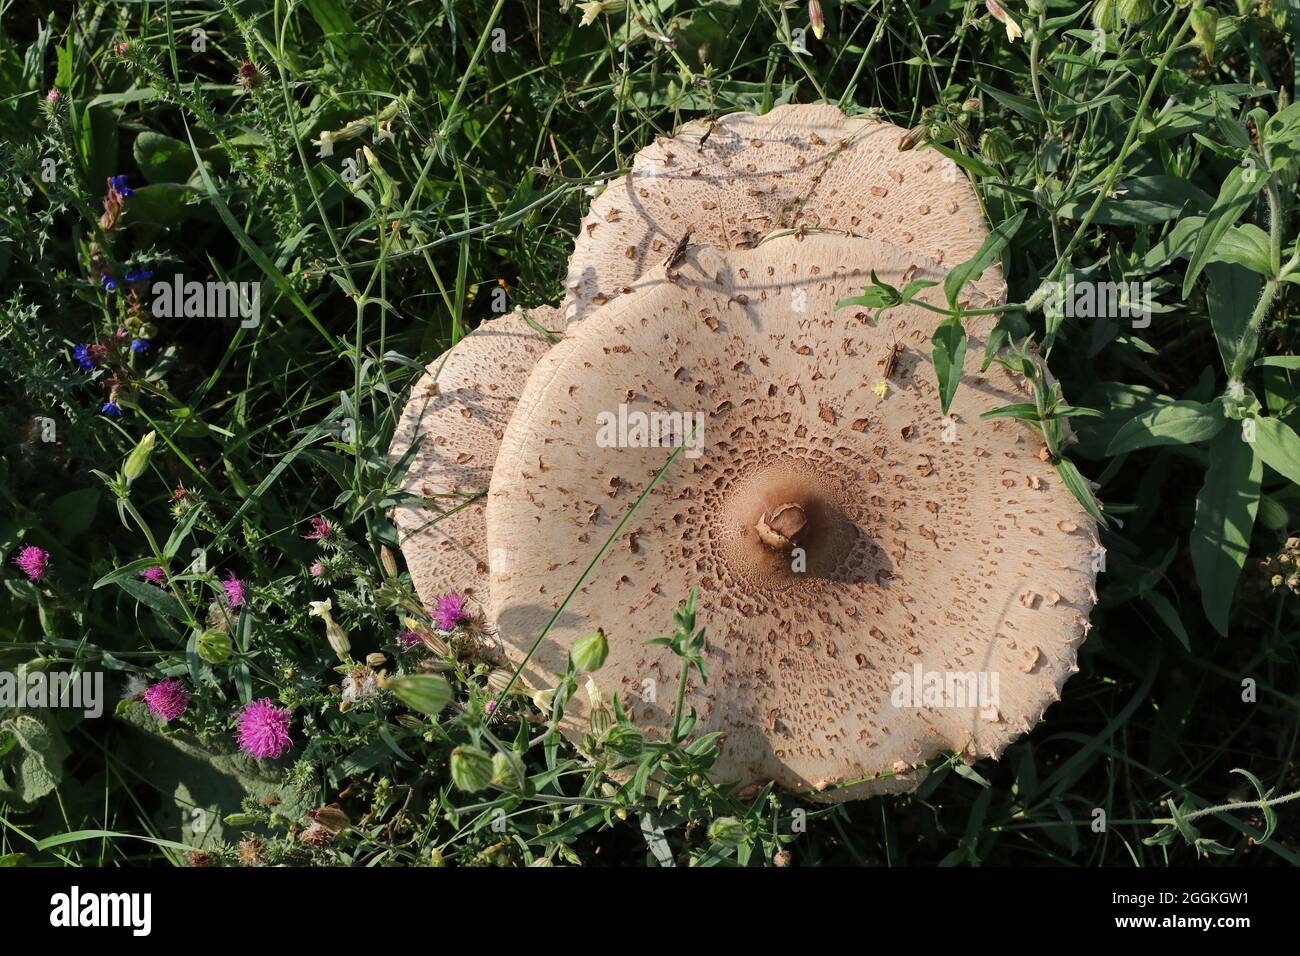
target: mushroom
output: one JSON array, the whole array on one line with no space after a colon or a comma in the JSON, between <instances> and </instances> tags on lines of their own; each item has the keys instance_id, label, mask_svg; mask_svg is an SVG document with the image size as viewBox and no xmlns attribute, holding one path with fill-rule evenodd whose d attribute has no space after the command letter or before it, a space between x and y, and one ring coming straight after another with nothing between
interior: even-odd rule
<instances>
[{"instance_id":1,"label":"mushroom","mask_svg":"<svg viewBox=\"0 0 1300 956\"><path fill-rule=\"evenodd\" d=\"M979 201L967 178L952 161L929 149L899 150L907 131L871 117L851 118L829 105L782 105L765 114L734 113L717 120L690 122L671 139L660 139L637 153L631 173L614 181L594 200L579 229L566 280L565 318L572 323L632 287L639 276L673 257L684 243L748 248L773 231L786 228L824 229L883 240L949 269L974 256L989 232ZM1001 302L1006 291L999 268L991 268L969 292L974 297Z\"/></svg>"},{"instance_id":2,"label":"mushroom","mask_svg":"<svg viewBox=\"0 0 1300 956\"><path fill-rule=\"evenodd\" d=\"M401 490L424 499L395 507L393 518L412 581L425 606L431 608L440 594L463 592L485 608L491 554L486 544L485 497L500 442L528 374L551 342L528 321L548 330L560 326L559 311L548 306L487 320L431 363L413 388L390 445L389 459L394 465L405 456L420 435L424 437L402 479ZM499 561L509 552L496 552Z\"/></svg>"},{"instance_id":3,"label":"mushroom","mask_svg":"<svg viewBox=\"0 0 1300 956\"><path fill-rule=\"evenodd\" d=\"M1039 452L1041 442L1019 421L979 418L983 411L1026 400L1023 381L999 365L978 371L992 316L967 317L970 345L949 421L941 418L929 343L937 316L912 304L876 316L835 302L858 293L873 269L887 283L943 278L939 265L875 240L811 234L777 238L749 251L693 247L674 268L652 268L640 289L591 314L537 362L502 441L486 507L489 548L527 540L516 561L491 573L491 616L507 654L533 687L553 686L575 642L601 625L611 643L607 662L593 676L602 695L620 694L632 720L652 737L663 738L672 724L680 662L664 647L646 643L671 627L673 609L698 585L698 624L707 629L707 684L693 673L684 702L700 716L694 734L724 733L715 779L748 788L769 781L829 802L912 788L923 778L925 761L943 752L995 756L1037 721L1073 671L1094 602L1096 527ZM674 451L667 445L685 445L531 655L527 654L566 595ZM997 698L927 698L935 673L971 691L966 675L985 676ZM560 729L576 743L587 733L589 705L577 694ZM895 361L884 397L873 389L890 355ZM681 437L698 423L704 440L695 446ZM943 302L938 286L921 293L929 303Z\"/></svg>"}]
</instances>

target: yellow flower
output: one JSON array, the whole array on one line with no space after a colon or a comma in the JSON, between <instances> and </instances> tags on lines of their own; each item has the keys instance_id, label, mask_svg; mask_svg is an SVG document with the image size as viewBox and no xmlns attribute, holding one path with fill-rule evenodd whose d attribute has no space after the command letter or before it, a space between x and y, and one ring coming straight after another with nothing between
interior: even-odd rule
<instances>
[{"instance_id":1,"label":"yellow flower","mask_svg":"<svg viewBox=\"0 0 1300 956\"><path fill-rule=\"evenodd\" d=\"M877 381L872 387L872 389L878 397L882 399L885 398L888 393L889 387L888 382L882 379Z\"/></svg>"}]
</instances>

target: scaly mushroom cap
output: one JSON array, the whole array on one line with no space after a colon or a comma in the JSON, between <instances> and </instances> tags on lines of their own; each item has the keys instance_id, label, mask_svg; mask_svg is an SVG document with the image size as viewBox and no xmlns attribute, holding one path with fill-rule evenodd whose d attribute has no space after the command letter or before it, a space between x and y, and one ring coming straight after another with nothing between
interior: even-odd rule
<instances>
[{"instance_id":1,"label":"scaly mushroom cap","mask_svg":"<svg viewBox=\"0 0 1300 956\"><path fill-rule=\"evenodd\" d=\"M417 592L428 609L440 595L461 591L486 608L489 559L485 523L485 497L502 436L530 371L551 343L518 312L483 322L454 347L434 360L412 390L389 449L390 464L401 459L420 436L425 436L406 471L401 489L427 501L398 506L393 513L401 548ZM561 322L558 310L547 305L527 312L542 329L557 329Z\"/></svg>"},{"instance_id":2,"label":"scaly mushroom cap","mask_svg":"<svg viewBox=\"0 0 1300 956\"><path fill-rule=\"evenodd\" d=\"M907 130L869 117L849 118L834 106L786 104L761 115L733 113L710 124L698 121L685 125L673 139L659 139L636 155L631 173L612 182L593 203L578 232L566 279L565 317L576 322L601 304L629 291L638 276L666 261L689 228L692 242L727 248L748 248L773 230L801 227L826 229L884 241L950 269L974 256L989 232L973 187L955 163L931 149L898 150ZM1006 292L999 268L994 267L970 290L972 295L1001 303Z\"/></svg>"},{"instance_id":3,"label":"scaly mushroom cap","mask_svg":"<svg viewBox=\"0 0 1300 956\"><path fill-rule=\"evenodd\" d=\"M695 733L724 732L716 779L750 785L767 781L829 801L913 788L924 774L917 766L942 752L995 756L1036 722L1073 670L1094 599L1096 528L1040 453L1041 440L1014 419L980 420L980 412L1025 400L1025 384L998 365L978 372L991 317L968 318L971 339L949 426L940 416L930 339L939 317L914 305L893 310L880 319L835 301L859 293L871 271L898 287L911 278L942 279L934 264L874 240L819 236L777 238L752 250L691 249L676 270L647 273L639 291L621 297L567 332L531 374L502 443L487 502L489 547L509 549L510 561L491 580L492 616L509 657L518 664L579 576L670 455L672 448L648 446L655 435L685 447L558 619L523 673L532 686L553 686L575 641L601 625L610 637L610 655L595 677L601 692L622 694L633 721L658 738L671 726L679 664L668 649L645 642L671 631L672 611L699 585L698 625L707 628L707 686L693 675L685 700L700 716ZM946 692L948 675L984 676L987 696L925 698L936 673ZM587 732L588 704L579 693L562 730L576 742ZM875 392L896 342L900 347L884 398ZM684 413L683 431L666 434L664 413ZM699 420L703 442L682 441Z\"/></svg>"}]
</instances>

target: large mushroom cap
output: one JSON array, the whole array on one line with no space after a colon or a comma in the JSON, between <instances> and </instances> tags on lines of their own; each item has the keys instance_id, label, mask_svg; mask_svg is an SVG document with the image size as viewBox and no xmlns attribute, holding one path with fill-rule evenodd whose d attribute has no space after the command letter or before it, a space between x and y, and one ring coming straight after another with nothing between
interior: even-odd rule
<instances>
[{"instance_id":1,"label":"large mushroom cap","mask_svg":"<svg viewBox=\"0 0 1300 956\"><path fill-rule=\"evenodd\" d=\"M406 471L401 490L423 497L424 503L408 503L393 509L400 542L415 588L426 606L431 608L437 597L452 591L467 594L486 608L490 553L486 543L485 498L501 439L522 388L536 361L551 343L531 325L523 312L517 312L483 322L455 346L434 360L413 388L394 435L389 452L390 462L398 462L420 436L424 437ZM526 316L543 329L559 328L559 310L543 306L529 311Z\"/></svg>"},{"instance_id":2,"label":"large mushroom cap","mask_svg":"<svg viewBox=\"0 0 1300 956\"><path fill-rule=\"evenodd\" d=\"M991 317L967 319L972 337L949 425L940 417L930 339L939 317L914 305L895 309L877 321L853 307L835 310L836 300L858 294L873 268L884 282L941 277L934 264L874 240L811 236L778 238L749 251L690 250L671 276L663 270L576 326L542 357L508 426L488 496L489 547L512 548L509 564L491 577L492 616L507 651L516 664L673 449L646 445L665 412L702 416L702 447L688 444L578 591L523 672L533 686L552 686L577 638L602 626L612 650L595 677L602 692L623 694L632 719L656 737L671 725L679 663L667 649L645 641L671 631L672 610L699 585L699 625L707 628L708 685L692 678L685 701L700 714L696 733L723 731L718 779L746 785L766 781L797 791L819 791L820 800L915 787L923 771L913 770L939 752L995 756L1033 725L1075 668L1096 576L1091 565L1096 529L1040 452L1041 443L1025 425L1009 419L981 420L979 413L1026 399L1023 383L998 365L978 372ZM972 694L970 707L893 698L919 672L923 690L927 675L997 675L996 704ZM564 732L576 741L586 732L587 704L577 695ZM883 399L875 392L897 343L889 390Z\"/></svg>"},{"instance_id":3,"label":"large mushroom cap","mask_svg":"<svg viewBox=\"0 0 1300 956\"><path fill-rule=\"evenodd\" d=\"M669 257L689 228L692 242L727 248L747 248L775 229L803 227L829 229L888 242L949 269L975 255L989 231L973 187L955 163L931 149L898 150L904 129L869 117L849 118L833 105L785 105L763 115L736 112L714 122L698 121L687 124L671 139L659 139L636 155L631 173L611 183L593 203L578 232L566 280L565 316L572 323L631 287L637 278ZM1000 302L1005 291L999 268L991 268L971 292Z\"/></svg>"}]
</instances>

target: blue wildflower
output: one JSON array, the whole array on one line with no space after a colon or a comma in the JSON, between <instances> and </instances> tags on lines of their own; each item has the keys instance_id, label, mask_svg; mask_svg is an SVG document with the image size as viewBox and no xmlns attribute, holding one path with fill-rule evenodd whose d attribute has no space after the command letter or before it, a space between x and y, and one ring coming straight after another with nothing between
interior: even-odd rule
<instances>
[{"instance_id":1,"label":"blue wildflower","mask_svg":"<svg viewBox=\"0 0 1300 956\"><path fill-rule=\"evenodd\" d=\"M73 357L83 371L91 371L96 367L89 348L86 344L79 344L74 348Z\"/></svg>"},{"instance_id":2,"label":"blue wildflower","mask_svg":"<svg viewBox=\"0 0 1300 956\"><path fill-rule=\"evenodd\" d=\"M131 271L126 274L125 279L128 283L141 283L149 281L153 276L153 270L141 270L139 271Z\"/></svg>"},{"instance_id":3,"label":"blue wildflower","mask_svg":"<svg viewBox=\"0 0 1300 956\"><path fill-rule=\"evenodd\" d=\"M122 414L122 410L116 401L111 400L104 403L101 407L101 413L111 417L117 417Z\"/></svg>"},{"instance_id":4,"label":"blue wildflower","mask_svg":"<svg viewBox=\"0 0 1300 956\"><path fill-rule=\"evenodd\" d=\"M106 273L101 273L101 281L106 291L111 292L115 291L117 287L116 281Z\"/></svg>"},{"instance_id":5,"label":"blue wildflower","mask_svg":"<svg viewBox=\"0 0 1300 956\"><path fill-rule=\"evenodd\" d=\"M127 176L123 173L110 178L110 184L112 189L123 199L128 199L133 195L133 191L127 184Z\"/></svg>"},{"instance_id":6,"label":"blue wildflower","mask_svg":"<svg viewBox=\"0 0 1300 956\"><path fill-rule=\"evenodd\" d=\"M150 347L150 343L147 339L137 338L133 338L131 345L131 351L138 353L142 353Z\"/></svg>"}]
</instances>

